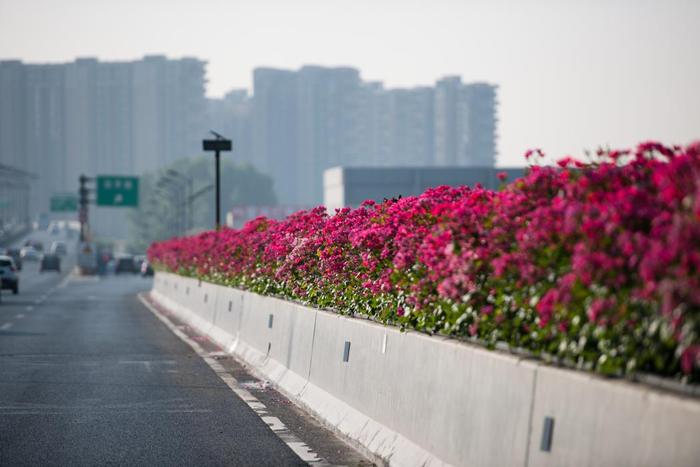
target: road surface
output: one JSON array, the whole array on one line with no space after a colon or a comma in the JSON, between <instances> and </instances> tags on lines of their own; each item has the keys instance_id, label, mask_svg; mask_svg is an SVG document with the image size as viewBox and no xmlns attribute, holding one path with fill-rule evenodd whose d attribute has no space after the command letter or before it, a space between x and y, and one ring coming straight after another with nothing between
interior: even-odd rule
<instances>
[{"instance_id":1,"label":"road surface","mask_svg":"<svg viewBox=\"0 0 700 467\"><path fill-rule=\"evenodd\" d=\"M133 275L82 277L37 272L38 264L26 263L20 279L20 295L14 296L5 291L0 306L0 465L305 465L304 461L242 400L222 380L193 349L179 338L139 301L137 293L150 290L152 280ZM369 465L366 460L261 382L250 386L259 389L259 397L307 442L322 464ZM226 366L237 378L255 381L232 359Z\"/></svg>"}]
</instances>

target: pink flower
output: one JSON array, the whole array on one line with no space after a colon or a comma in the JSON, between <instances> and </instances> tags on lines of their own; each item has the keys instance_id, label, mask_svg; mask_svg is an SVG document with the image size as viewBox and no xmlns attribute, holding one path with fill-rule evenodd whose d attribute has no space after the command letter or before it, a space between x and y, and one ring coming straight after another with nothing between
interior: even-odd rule
<instances>
[{"instance_id":1,"label":"pink flower","mask_svg":"<svg viewBox=\"0 0 700 467\"><path fill-rule=\"evenodd\" d=\"M687 374L692 372L693 368L700 365L699 356L700 358L700 345L694 345L686 348L682 353L680 359L681 367L683 372Z\"/></svg>"}]
</instances>

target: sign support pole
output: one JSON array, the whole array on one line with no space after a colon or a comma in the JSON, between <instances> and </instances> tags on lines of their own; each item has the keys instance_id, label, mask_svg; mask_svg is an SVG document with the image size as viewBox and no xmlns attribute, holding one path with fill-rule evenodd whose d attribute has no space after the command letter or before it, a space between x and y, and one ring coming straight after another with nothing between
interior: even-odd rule
<instances>
[{"instance_id":1,"label":"sign support pole","mask_svg":"<svg viewBox=\"0 0 700 467\"><path fill-rule=\"evenodd\" d=\"M79 210L80 232L80 241L85 242L87 238L88 228L88 220L89 190L85 185L92 179L82 174L79 178Z\"/></svg>"},{"instance_id":2,"label":"sign support pole","mask_svg":"<svg viewBox=\"0 0 700 467\"><path fill-rule=\"evenodd\" d=\"M216 175L215 185L216 189L216 230L219 230L221 226L220 217L221 213L220 208L220 151L217 150L215 153Z\"/></svg>"},{"instance_id":3,"label":"sign support pole","mask_svg":"<svg viewBox=\"0 0 700 467\"><path fill-rule=\"evenodd\" d=\"M217 138L213 140L203 140L203 151L211 151L215 152L215 207L216 231L220 230L221 226L221 222L220 215L221 217L220 188L220 152L225 151L231 151L232 147L231 140L226 139L217 133L212 131L210 132Z\"/></svg>"}]
</instances>

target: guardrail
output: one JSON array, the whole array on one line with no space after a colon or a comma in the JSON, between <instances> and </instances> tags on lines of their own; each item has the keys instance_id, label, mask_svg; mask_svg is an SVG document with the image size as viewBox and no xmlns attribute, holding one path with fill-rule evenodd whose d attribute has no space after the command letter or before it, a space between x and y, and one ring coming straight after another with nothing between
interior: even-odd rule
<instances>
[{"instance_id":1,"label":"guardrail","mask_svg":"<svg viewBox=\"0 0 700 467\"><path fill-rule=\"evenodd\" d=\"M151 296L163 306L232 353L302 406L307 408L362 449L391 465L549 466L572 465L619 466L695 466L700 458L700 400L621 380L608 380L592 374L548 366L543 363L449 339L400 330L364 320L346 317L294 303L167 273L157 273Z\"/></svg>"}]
</instances>

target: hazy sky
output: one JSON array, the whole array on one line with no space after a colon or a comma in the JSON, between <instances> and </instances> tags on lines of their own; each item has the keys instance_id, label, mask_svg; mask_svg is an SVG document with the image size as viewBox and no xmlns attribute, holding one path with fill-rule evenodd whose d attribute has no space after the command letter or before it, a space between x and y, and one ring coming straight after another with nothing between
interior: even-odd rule
<instances>
[{"instance_id":1,"label":"hazy sky","mask_svg":"<svg viewBox=\"0 0 700 467\"><path fill-rule=\"evenodd\" d=\"M384 81L390 87L429 85L444 75L459 74L465 81L482 80L499 84L499 165L522 164L522 154L528 147L540 147L552 155L578 154L601 145L627 146L646 139L685 144L700 137L700 0L524 0L498 1L434 0L127 0L0 0L0 58L17 58L29 62L60 62L91 55L104 60L139 58L146 54L165 54L171 57L196 56L208 61L208 95L218 97L233 87L251 87L253 67L264 66L296 68L304 64L349 65L359 68L364 79Z\"/></svg>"}]
</instances>

